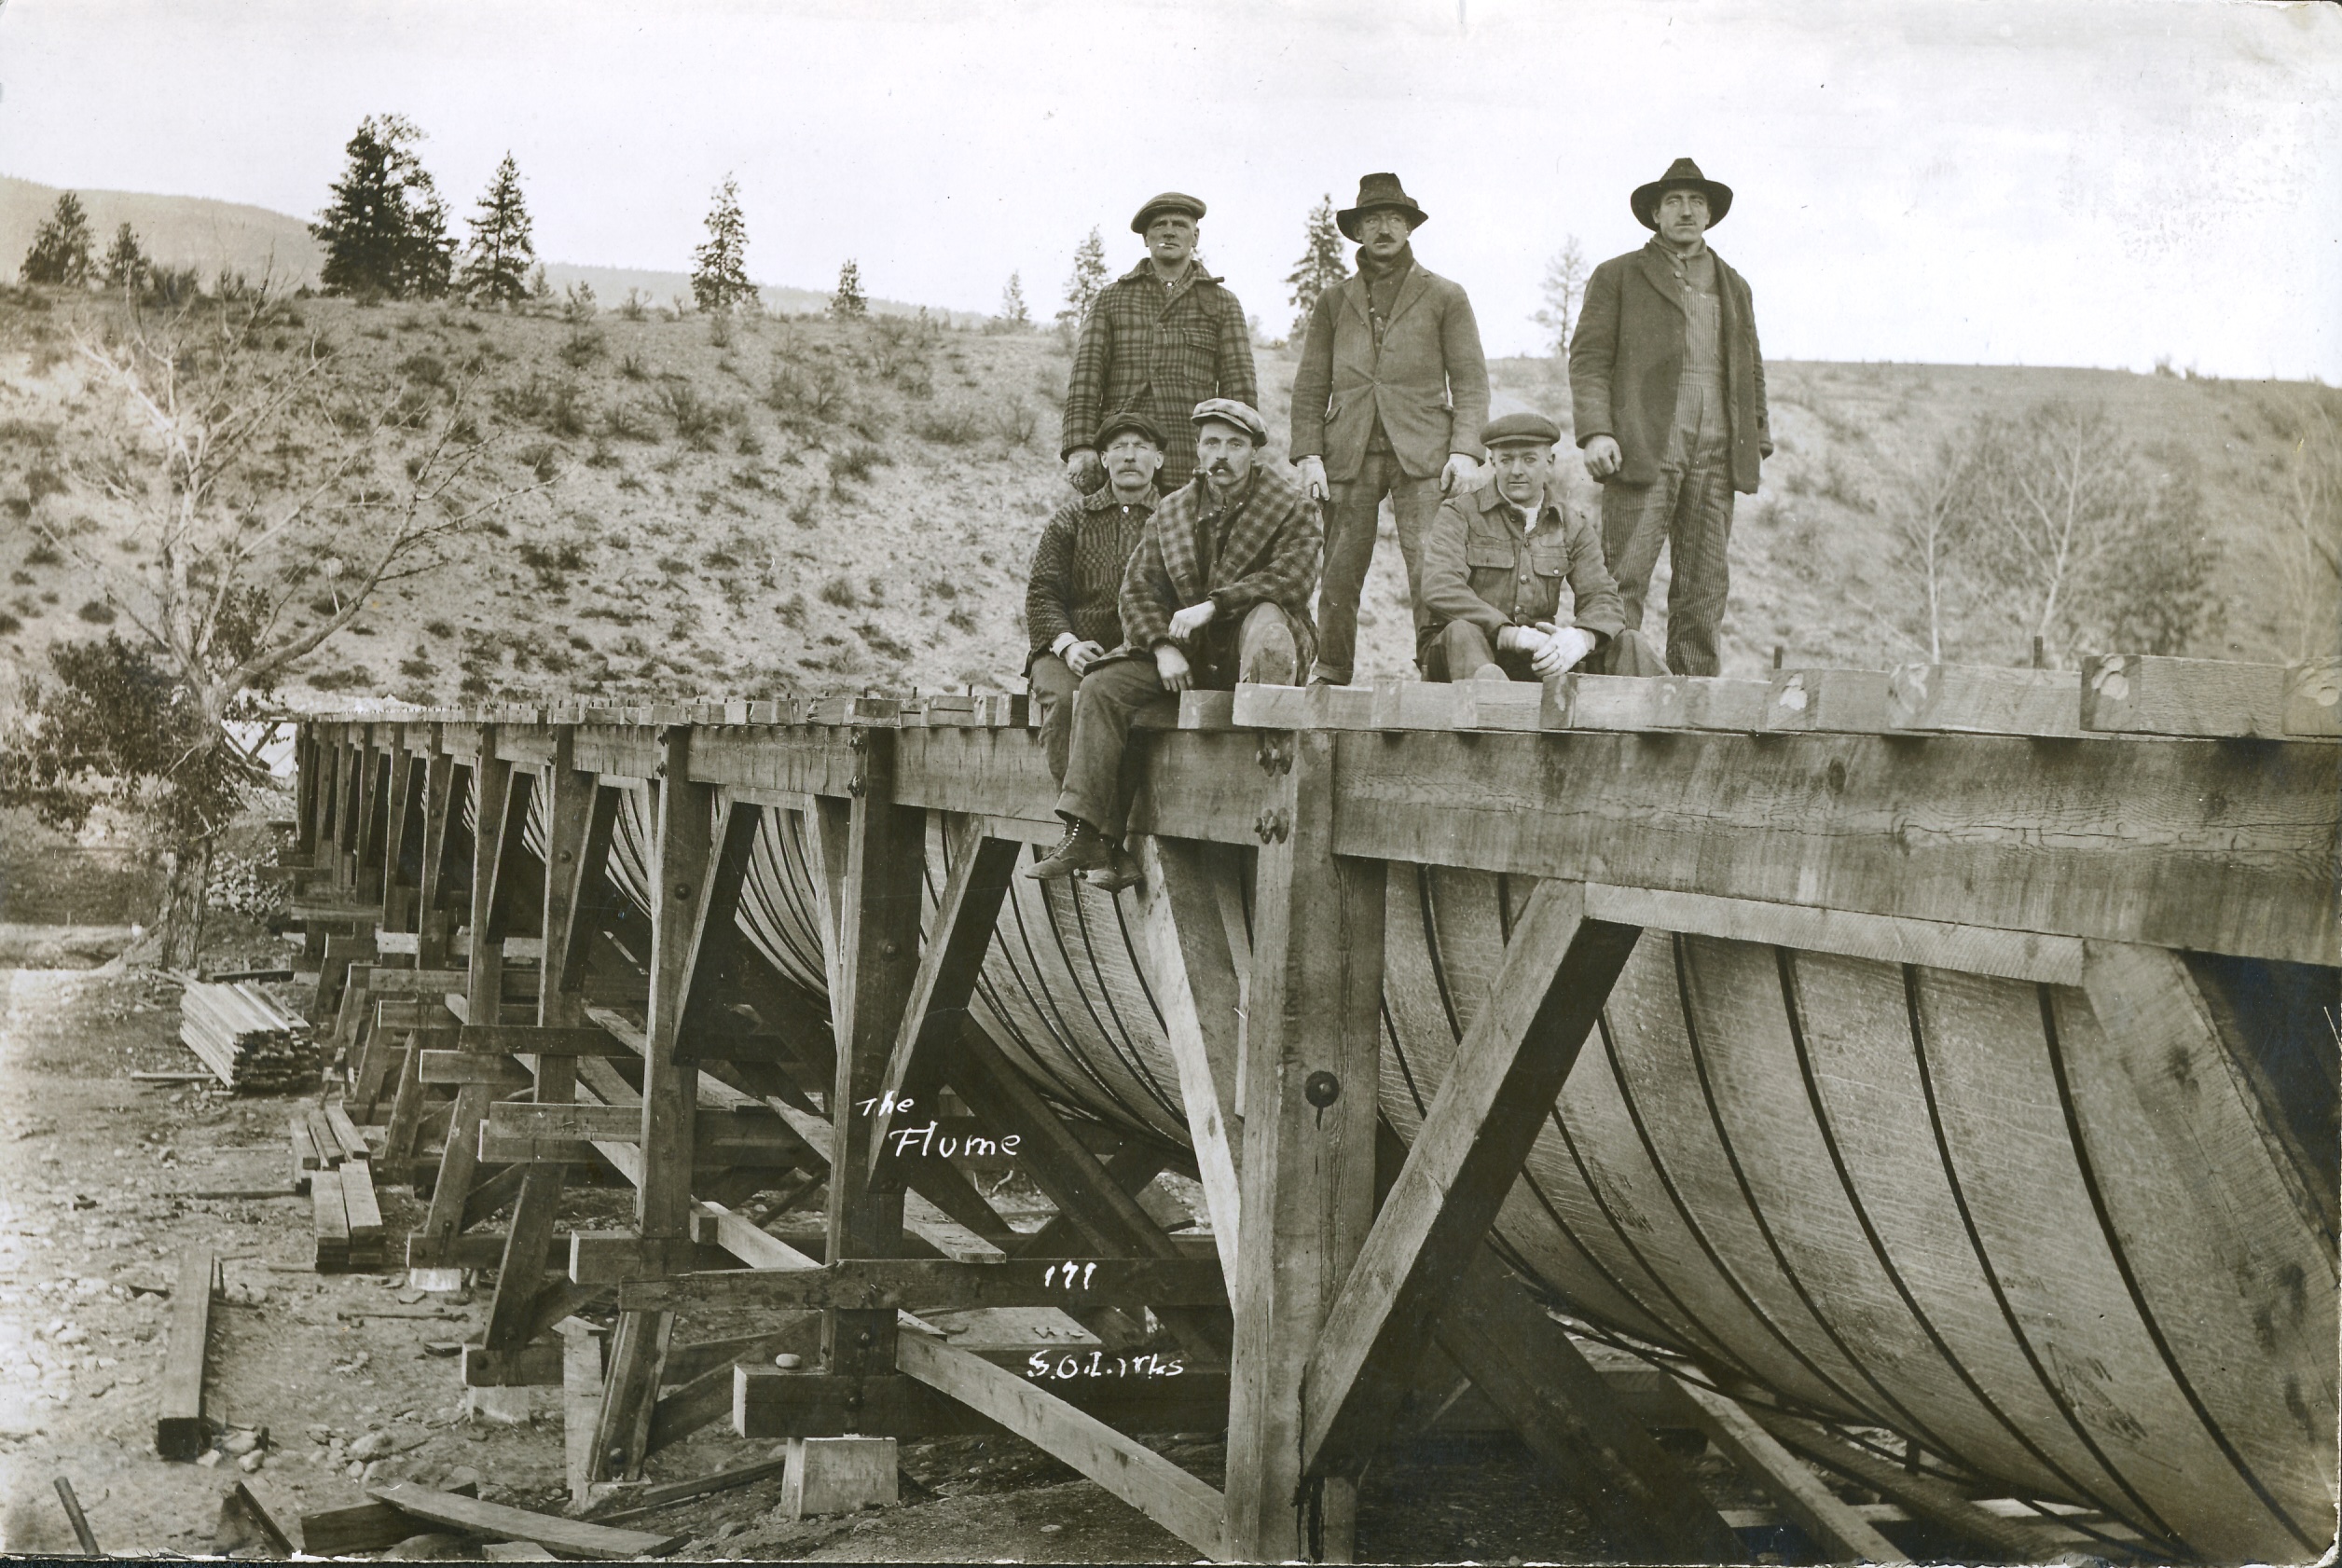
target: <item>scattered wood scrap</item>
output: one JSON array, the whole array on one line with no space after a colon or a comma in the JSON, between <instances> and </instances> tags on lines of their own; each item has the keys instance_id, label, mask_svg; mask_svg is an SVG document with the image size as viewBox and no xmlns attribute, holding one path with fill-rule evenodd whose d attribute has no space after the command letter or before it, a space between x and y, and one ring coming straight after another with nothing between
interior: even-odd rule
<instances>
[{"instance_id":1,"label":"scattered wood scrap","mask_svg":"<svg viewBox=\"0 0 2342 1568\"><path fill-rule=\"evenodd\" d=\"M607 1524L642 1517L676 1504L750 1484L783 1472L787 1463L785 1456L765 1459L721 1470L695 1479L644 1488L627 1496L629 1506L599 1516L597 1522Z\"/></svg>"},{"instance_id":2,"label":"scattered wood scrap","mask_svg":"<svg viewBox=\"0 0 2342 1568\"><path fill-rule=\"evenodd\" d=\"M383 1550L418 1533L413 1517L383 1502L371 1502L304 1514L298 1519L302 1549L310 1556L328 1557ZM476 1483L465 1482L447 1490L447 1495L468 1496L475 1494Z\"/></svg>"},{"instance_id":3,"label":"scattered wood scrap","mask_svg":"<svg viewBox=\"0 0 2342 1568\"><path fill-rule=\"evenodd\" d=\"M54 1479L54 1485L83 1554L90 1557L103 1556L69 1479L61 1476Z\"/></svg>"},{"instance_id":4,"label":"scattered wood scrap","mask_svg":"<svg viewBox=\"0 0 2342 1568\"><path fill-rule=\"evenodd\" d=\"M314 1083L319 1065L306 1025L283 1012L247 984L188 983L182 992L180 1040L207 1065L221 1082L233 1090L281 1092Z\"/></svg>"},{"instance_id":5,"label":"scattered wood scrap","mask_svg":"<svg viewBox=\"0 0 2342 1568\"><path fill-rule=\"evenodd\" d=\"M156 1429L156 1451L166 1460L193 1460L209 1445L211 1433L204 1412L203 1391L213 1295L219 1280L219 1263L209 1247L196 1246L183 1254L177 1286L173 1293L172 1325L162 1378Z\"/></svg>"},{"instance_id":6,"label":"scattered wood scrap","mask_svg":"<svg viewBox=\"0 0 2342 1568\"><path fill-rule=\"evenodd\" d=\"M551 1516L431 1489L409 1481L368 1488L369 1495L404 1514L447 1529L498 1541L531 1541L563 1556L607 1561L620 1561L646 1555L664 1556L681 1545L683 1537L619 1529Z\"/></svg>"}]
</instances>

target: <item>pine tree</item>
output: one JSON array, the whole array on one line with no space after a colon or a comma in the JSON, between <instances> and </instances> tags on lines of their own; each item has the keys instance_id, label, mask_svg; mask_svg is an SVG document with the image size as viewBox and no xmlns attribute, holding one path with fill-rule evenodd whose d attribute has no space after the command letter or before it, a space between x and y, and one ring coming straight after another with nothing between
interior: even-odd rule
<instances>
[{"instance_id":1,"label":"pine tree","mask_svg":"<svg viewBox=\"0 0 2342 1568\"><path fill-rule=\"evenodd\" d=\"M1030 314L1022 290L1021 273L1013 271L1004 287L999 317L1007 325L1020 329L1030 325Z\"/></svg>"},{"instance_id":2,"label":"pine tree","mask_svg":"<svg viewBox=\"0 0 2342 1568\"><path fill-rule=\"evenodd\" d=\"M1332 199L1329 193L1308 213L1304 254L1286 281L1292 285L1291 300L1298 310L1291 337L1296 342L1305 337L1309 318L1320 297L1346 279L1349 274L1343 253L1343 238L1335 220Z\"/></svg>"},{"instance_id":3,"label":"pine tree","mask_svg":"<svg viewBox=\"0 0 2342 1568\"><path fill-rule=\"evenodd\" d=\"M1563 246L1549 262L1540 289L1547 305L1531 318L1545 328L1552 354L1565 358L1577 306L1582 299L1588 273L1579 240L1574 234L1566 237Z\"/></svg>"},{"instance_id":4,"label":"pine tree","mask_svg":"<svg viewBox=\"0 0 2342 1568\"><path fill-rule=\"evenodd\" d=\"M746 228L736 179L729 174L715 193L713 204L705 221L709 239L695 250L691 286L696 305L702 311L727 312L741 305L754 302L758 294L745 273Z\"/></svg>"},{"instance_id":5,"label":"pine tree","mask_svg":"<svg viewBox=\"0 0 2342 1568\"><path fill-rule=\"evenodd\" d=\"M842 264L836 287L831 298L828 309L833 317L842 320L859 320L868 315L868 301L862 288L858 263L855 259L849 258Z\"/></svg>"},{"instance_id":6,"label":"pine tree","mask_svg":"<svg viewBox=\"0 0 2342 1568\"><path fill-rule=\"evenodd\" d=\"M447 292L452 270L454 243L447 232L447 207L414 151L424 134L403 116L390 115L365 117L346 147L349 159L343 177L332 188L333 201L310 229L327 251L320 279L326 293L395 297L434 297Z\"/></svg>"},{"instance_id":7,"label":"pine tree","mask_svg":"<svg viewBox=\"0 0 2342 1568\"><path fill-rule=\"evenodd\" d=\"M91 272L92 236L86 214L75 192L62 192L50 216L38 227L22 263L21 273L24 282L86 286Z\"/></svg>"},{"instance_id":8,"label":"pine tree","mask_svg":"<svg viewBox=\"0 0 2342 1568\"><path fill-rule=\"evenodd\" d=\"M1078 326L1109 281L1101 234L1095 226L1075 252L1073 269L1065 290L1066 308L1058 312L1056 320Z\"/></svg>"},{"instance_id":9,"label":"pine tree","mask_svg":"<svg viewBox=\"0 0 2342 1568\"><path fill-rule=\"evenodd\" d=\"M103 278L108 290L142 291L152 269L150 260L145 254L131 225L126 222L120 225L103 261Z\"/></svg>"},{"instance_id":10,"label":"pine tree","mask_svg":"<svg viewBox=\"0 0 2342 1568\"><path fill-rule=\"evenodd\" d=\"M457 287L469 301L492 305L517 306L528 297L528 268L535 261L531 219L525 206L515 159L507 151L468 225L470 230L469 254Z\"/></svg>"}]
</instances>

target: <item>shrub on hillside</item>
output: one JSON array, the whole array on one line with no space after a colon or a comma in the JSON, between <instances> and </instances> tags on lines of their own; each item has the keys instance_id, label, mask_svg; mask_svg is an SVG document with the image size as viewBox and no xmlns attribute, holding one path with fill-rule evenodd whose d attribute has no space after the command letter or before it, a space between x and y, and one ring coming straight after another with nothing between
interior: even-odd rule
<instances>
[{"instance_id":1,"label":"shrub on hillside","mask_svg":"<svg viewBox=\"0 0 2342 1568\"><path fill-rule=\"evenodd\" d=\"M828 461L828 471L833 482L843 479L866 480L874 467L892 461L882 448L870 442L859 442L849 447L832 453Z\"/></svg>"},{"instance_id":2,"label":"shrub on hillside","mask_svg":"<svg viewBox=\"0 0 2342 1568\"><path fill-rule=\"evenodd\" d=\"M580 327L570 332L558 351L563 363L572 368L582 369L602 355L606 347L604 334L597 327Z\"/></svg>"},{"instance_id":3,"label":"shrub on hillside","mask_svg":"<svg viewBox=\"0 0 2342 1568\"><path fill-rule=\"evenodd\" d=\"M842 609L856 609L860 603L860 597L850 577L841 574L825 581L820 591L820 597L824 602Z\"/></svg>"},{"instance_id":4,"label":"shrub on hillside","mask_svg":"<svg viewBox=\"0 0 2342 1568\"><path fill-rule=\"evenodd\" d=\"M915 417L910 423L911 430L923 440L948 447L961 447L974 444L985 433L983 411L970 403L954 403L931 408Z\"/></svg>"},{"instance_id":5,"label":"shrub on hillside","mask_svg":"<svg viewBox=\"0 0 2342 1568\"><path fill-rule=\"evenodd\" d=\"M715 436L741 418L741 410L714 403L688 382L677 381L663 385L658 394L661 408L674 424L677 435L696 449L712 450Z\"/></svg>"},{"instance_id":6,"label":"shrub on hillside","mask_svg":"<svg viewBox=\"0 0 2342 1568\"><path fill-rule=\"evenodd\" d=\"M602 433L612 438L652 444L661 441L661 433L653 412L636 400L621 399L609 406L603 412Z\"/></svg>"},{"instance_id":7,"label":"shrub on hillside","mask_svg":"<svg viewBox=\"0 0 2342 1568\"><path fill-rule=\"evenodd\" d=\"M848 379L836 364L824 358L800 363L777 359L764 401L786 420L809 425L825 425L842 418L847 402Z\"/></svg>"},{"instance_id":8,"label":"shrub on hillside","mask_svg":"<svg viewBox=\"0 0 2342 1568\"><path fill-rule=\"evenodd\" d=\"M995 405L993 415L993 430L1011 449L1020 449L1030 446L1039 432L1040 420L1038 412L1021 397Z\"/></svg>"}]
</instances>

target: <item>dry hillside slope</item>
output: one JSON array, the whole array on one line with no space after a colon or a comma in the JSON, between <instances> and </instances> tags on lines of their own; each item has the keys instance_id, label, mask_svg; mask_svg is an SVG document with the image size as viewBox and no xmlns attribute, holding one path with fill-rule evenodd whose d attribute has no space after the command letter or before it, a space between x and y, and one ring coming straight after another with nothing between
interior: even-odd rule
<instances>
[{"instance_id":1,"label":"dry hillside slope","mask_svg":"<svg viewBox=\"0 0 2342 1568\"><path fill-rule=\"evenodd\" d=\"M496 448L491 481L530 490L496 532L465 538L451 566L380 592L359 623L315 654L285 695L303 704L378 696L446 703L584 694L616 699L885 687L1020 689L1023 578L1040 525L1066 492L1054 457L1068 353L1056 334L992 335L905 321L750 320L721 333L705 318L627 320L610 311L589 323L476 312L451 304L373 307L310 298L292 307L363 378L406 378L419 397L445 400L469 377L474 413ZM2019 410L2053 395L2102 402L2131 443L2197 475L2217 538L2227 629L2209 656L2283 658L2300 629L2286 623L2273 547L2286 494L2289 421L2324 389L2066 370L1783 363L1770 367L1778 444L1763 495L1742 500L1726 651L1728 673L1756 673L1782 643L1791 662L1878 666L1914 656L1886 623L1894 594L1880 502L1900 453L1929 450L1978 409ZM84 450L97 399L70 353L67 320L95 305L17 293L0 299L0 664L34 667L56 639L94 635L106 621L94 584L38 543L36 519L102 537L113 526ZM1406 670L1412 649L1395 548L1380 554L1363 622L1360 678ZM1550 362L1511 360L1495 366L1499 407L1530 404L1565 417L1567 401ZM1293 362L1284 351L1262 351L1265 414L1281 433ZM2023 649L1974 647L1956 656L2014 663Z\"/></svg>"}]
</instances>

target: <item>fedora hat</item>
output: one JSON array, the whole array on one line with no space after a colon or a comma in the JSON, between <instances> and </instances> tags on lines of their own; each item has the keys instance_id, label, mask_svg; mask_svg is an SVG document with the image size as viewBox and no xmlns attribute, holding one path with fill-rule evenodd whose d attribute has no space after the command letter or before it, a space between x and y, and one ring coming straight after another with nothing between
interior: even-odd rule
<instances>
[{"instance_id":1,"label":"fedora hat","mask_svg":"<svg viewBox=\"0 0 2342 1568\"><path fill-rule=\"evenodd\" d=\"M1371 210L1388 208L1404 212L1414 226L1421 226L1429 216L1404 191L1398 175L1388 172L1376 172L1361 177L1356 205L1336 213L1336 223L1341 232L1353 241L1358 241L1357 221L1363 213Z\"/></svg>"},{"instance_id":2,"label":"fedora hat","mask_svg":"<svg viewBox=\"0 0 2342 1568\"><path fill-rule=\"evenodd\" d=\"M1689 158L1677 158L1659 180L1636 187L1630 198L1631 207L1639 223L1655 231L1657 227L1652 213L1660 198L1672 189L1693 189L1703 193L1710 209L1710 227L1723 221L1732 202L1731 188L1704 177L1696 163Z\"/></svg>"}]
</instances>

